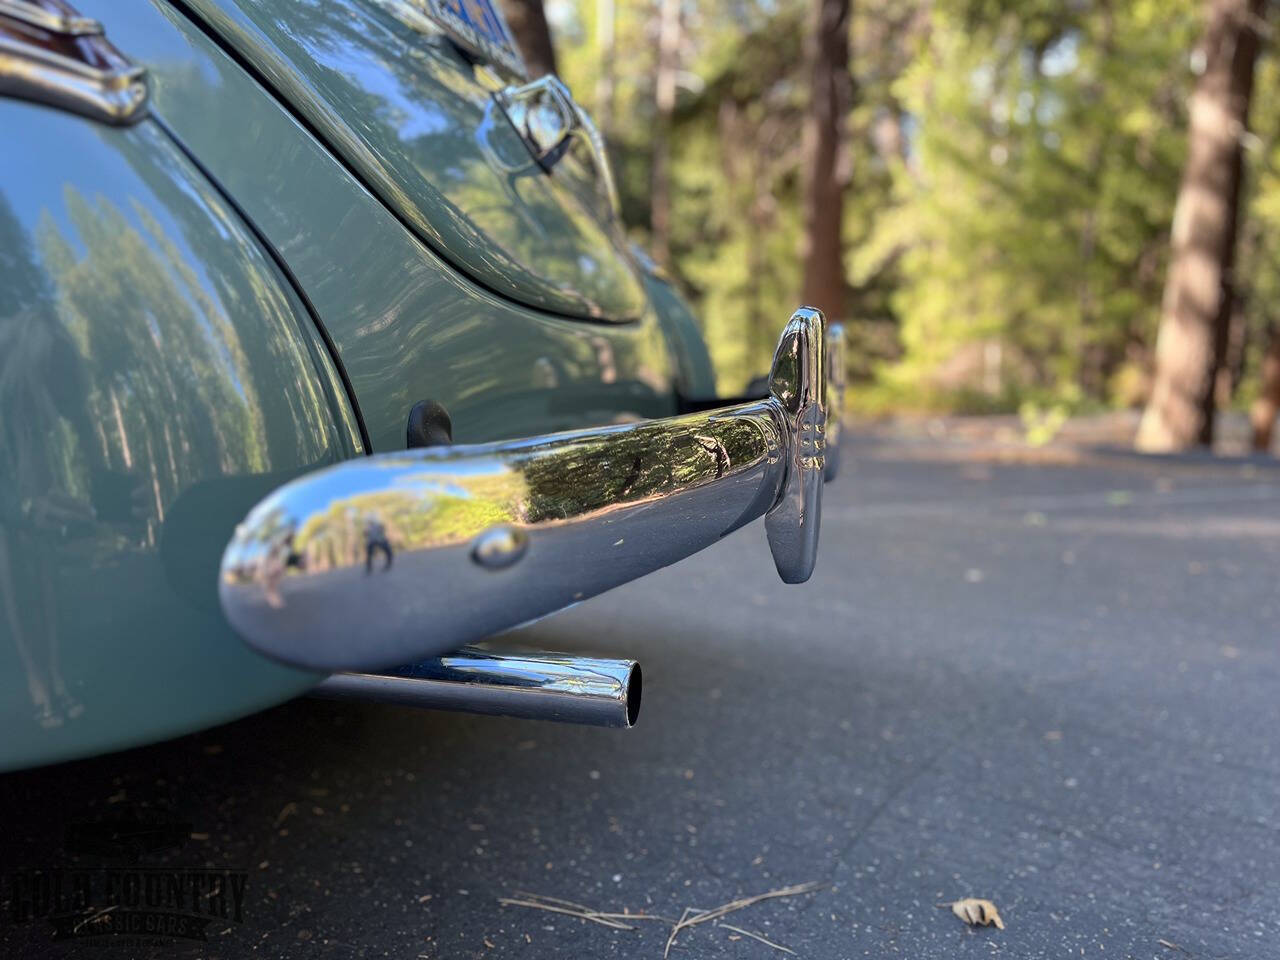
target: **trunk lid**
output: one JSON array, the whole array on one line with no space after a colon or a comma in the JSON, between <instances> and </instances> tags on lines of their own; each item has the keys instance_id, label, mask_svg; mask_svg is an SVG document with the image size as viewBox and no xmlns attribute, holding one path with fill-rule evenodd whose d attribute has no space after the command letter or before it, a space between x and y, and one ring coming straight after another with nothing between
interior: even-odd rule
<instances>
[{"instance_id":1,"label":"trunk lid","mask_svg":"<svg viewBox=\"0 0 1280 960\"><path fill-rule=\"evenodd\" d=\"M422 240L445 260L495 294L562 316L621 323L639 318L647 307L644 290L621 229L592 187L593 172L570 154L550 174L541 168L491 94L502 83L488 66L475 63L406 0L186 0L186 5L266 85Z\"/></svg>"}]
</instances>

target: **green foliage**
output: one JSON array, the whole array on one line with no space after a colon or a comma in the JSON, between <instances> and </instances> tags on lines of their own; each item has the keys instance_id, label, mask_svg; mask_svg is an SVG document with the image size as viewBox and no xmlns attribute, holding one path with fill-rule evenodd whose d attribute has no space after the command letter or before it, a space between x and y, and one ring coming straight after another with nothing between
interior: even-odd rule
<instances>
[{"instance_id":1,"label":"green foliage","mask_svg":"<svg viewBox=\"0 0 1280 960\"><path fill-rule=\"evenodd\" d=\"M1141 401L1154 348L1173 209L1186 149L1186 105L1202 11L1199 0L863 0L854 4L852 47L855 99L848 121L853 176L845 213L854 399L871 408L1026 410L1036 425L1049 427L1040 411L1066 411ZM682 88L673 143L673 266L704 324L723 390L731 393L764 369L776 332L800 295L802 127L808 92L803 53L810 4L804 0L712 0L686 6ZM1280 304L1280 128L1277 66L1265 52L1256 83L1240 256L1241 328L1238 365L1248 380ZM618 6L617 97L607 133L620 168L626 220L641 241L647 225L656 2ZM559 34L562 63L579 96L590 105L602 62L593 31L600 0L573 0L559 18L576 26Z\"/></svg>"},{"instance_id":2,"label":"green foliage","mask_svg":"<svg viewBox=\"0 0 1280 960\"><path fill-rule=\"evenodd\" d=\"M1246 141L1248 209L1242 224L1238 253L1238 274L1242 281L1237 293L1240 300L1238 337L1228 352L1228 364L1233 365L1239 384L1235 402L1244 405L1251 404L1258 392L1259 381L1258 370L1270 336L1280 329L1280 111L1275 110L1276 94L1280 89L1280 65L1273 56L1260 60L1255 79L1255 93L1251 119L1253 136Z\"/></svg>"},{"instance_id":3,"label":"green foliage","mask_svg":"<svg viewBox=\"0 0 1280 960\"><path fill-rule=\"evenodd\" d=\"M1183 108L1190 79L1186 53L1196 33L1194 3L1165 0L1156 3L1074 5L1071 17L1003 14L974 30L971 9L934 8L927 53L914 61L897 83L901 98L918 123L917 160L890 228L908 243L895 300L905 358L882 375L959 386L971 384L975 367L992 392L1020 396L1034 390L1106 400L1109 382L1125 359L1128 346L1150 344L1158 317L1169 229L1185 144ZM969 345L999 344L996 365L957 363Z\"/></svg>"},{"instance_id":4,"label":"green foliage","mask_svg":"<svg viewBox=\"0 0 1280 960\"><path fill-rule=\"evenodd\" d=\"M801 65L806 6L799 0L771 2L715 0L686 8L681 82L672 140L672 271L691 300L712 348L721 391L740 392L751 378L766 372L778 332L795 306L800 279L800 133L806 94ZM656 4L618 4L615 13L616 91L611 112L597 98L602 55L596 44L597 2L580 0L569 9L552 9L565 79L595 114L613 117L604 129L617 172L626 224L642 243L647 237L653 123L653 78L656 62Z\"/></svg>"}]
</instances>

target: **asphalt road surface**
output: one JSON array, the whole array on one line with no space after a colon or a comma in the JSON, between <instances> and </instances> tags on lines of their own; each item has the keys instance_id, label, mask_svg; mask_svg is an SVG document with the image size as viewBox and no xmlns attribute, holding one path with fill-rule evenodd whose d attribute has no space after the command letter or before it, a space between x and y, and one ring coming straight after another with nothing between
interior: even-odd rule
<instances>
[{"instance_id":1,"label":"asphalt road surface","mask_svg":"<svg viewBox=\"0 0 1280 960\"><path fill-rule=\"evenodd\" d=\"M141 865L246 869L242 917L212 922L208 941L52 942L48 923L0 920L0 955L25 956L560 958L662 958L669 928L649 920L630 932L497 901L519 890L568 899L602 911L644 911L669 917L808 880L826 885L815 893L761 902L723 919L809 958L1272 958L1280 954L1280 472L1273 467L1111 457L1073 466L995 463L863 442L853 450L839 484L828 487L818 573L801 588L778 583L759 523L692 559L530 628L523 639L548 648L637 656L647 681L639 727L625 732L307 700L162 745L0 778L0 841L4 871L59 864L68 823L105 816L189 823L195 837L180 849L142 857ZM785 958L786 954L729 929L704 924L681 933L670 958ZM937 904L973 895L995 901L1006 927L971 929Z\"/></svg>"}]
</instances>

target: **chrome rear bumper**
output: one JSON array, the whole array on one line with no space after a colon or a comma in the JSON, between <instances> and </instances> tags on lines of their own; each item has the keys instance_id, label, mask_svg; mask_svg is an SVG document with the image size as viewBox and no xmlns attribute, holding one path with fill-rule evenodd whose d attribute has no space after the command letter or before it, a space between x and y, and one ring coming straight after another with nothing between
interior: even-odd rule
<instances>
[{"instance_id":1,"label":"chrome rear bumper","mask_svg":"<svg viewBox=\"0 0 1280 960\"><path fill-rule=\"evenodd\" d=\"M843 369L829 353L827 324L821 312L803 307L787 323L774 356L768 398L703 413L490 444L450 446L376 455L323 469L282 486L251 511L224 552L219 583L223 611L251 646L280 661L318 670L370 670L435 656L575 603L686 557L763 514L778 574L789 584L808 580L816 561L829 423L835 425Z\"/></svg>"}]
</instances>

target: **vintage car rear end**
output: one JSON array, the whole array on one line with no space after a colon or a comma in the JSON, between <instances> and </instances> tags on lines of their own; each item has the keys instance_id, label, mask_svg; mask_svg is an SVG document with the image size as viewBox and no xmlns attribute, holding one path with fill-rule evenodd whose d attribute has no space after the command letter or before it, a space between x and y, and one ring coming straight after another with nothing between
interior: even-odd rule
<instances>
[{"instance_id":1,"label":"vintage car rear end","mask_svg":"<svg viewBox=\"0 0 1280 960\"><path fill-rule=\"evenodd\" d=\"M801 580L816 548L815 476L821 477L828 369L820 314L797 315L775 361L775 396L714 412L715 382L697 326L673 289L627 248L600 139L558 82L528 83L498 21L469 34L463 8L411 0L154 0L0 1L0 478L0 769L101 752L218 723L297 695L337 671L372 669L443 653L676 560L768 510L771 542ZM517 583L483 578L529 552L541 560ZM613 519L633 524L634 542L604 538ZM431 612L452 609L449 627L432 631ZM382 491L414 489L391 505Z\"/></svg>"}]
</instances>

